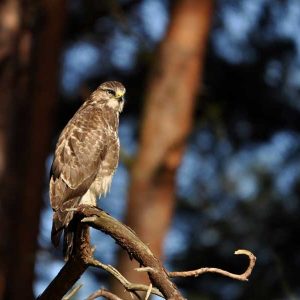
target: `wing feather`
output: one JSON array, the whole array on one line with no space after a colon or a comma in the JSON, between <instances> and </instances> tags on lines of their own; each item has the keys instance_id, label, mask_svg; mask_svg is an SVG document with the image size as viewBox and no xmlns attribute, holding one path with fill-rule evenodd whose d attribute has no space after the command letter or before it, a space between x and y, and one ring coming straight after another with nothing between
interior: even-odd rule
<instances>
[{"instance_id":1,"label":"wing feather","mask_svg":"<svg viewBox=\"0 0 300 300\"><path fill-rule=\"evenodd\" d=\"M100 164L107 152L107 144L106 127L101 118L101 114L97 114L88 107L84 110L81 110L81 114L75 114L63 131L58 141L52 166L52 174L53 178L61 178L68 188L75 190L80 188L80 186L90 178L94 179L97 174ZM83 194L87 191L88 187L87 187Z\"/></svg>"}]
</instances>

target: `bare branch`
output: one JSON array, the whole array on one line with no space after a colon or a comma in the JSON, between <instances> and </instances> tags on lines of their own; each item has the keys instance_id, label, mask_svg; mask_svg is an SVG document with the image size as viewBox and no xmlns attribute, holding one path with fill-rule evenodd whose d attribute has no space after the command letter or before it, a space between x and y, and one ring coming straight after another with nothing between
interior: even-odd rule
<instances>
[{"instance_id":1,"label":"bare branch","mask_svg":"<svg viewBox=\"0 0 300 300\"><path fill-rule=\"evenodd\" d=\"M104 289L101 289L95 292L86 299L87 300L93 300L99 297L103 297L109 300L123 300L114 294Z\"/></svg>"},{"instance_id":2,"label":"bare branch","mask_svg":"<svg viewBox=\"0 0 300 300\"><path fill-rule=\"evenodd\" d=\"M249 276L250 276L255 265L256 259L256 258L253 253L247 250L238 250L233 254L238 255L247 255L249 258L249 265L245 272L242 274L235 274L218 268L214 268L206 267L195 270L178 272L168 272L168 274L171 278L176 277L190 277L194 276L196 277L205 273L217 273L230 278L242 281L248 281Z\"/></svg>"},{"instance_id":3,"label":"bare branch","mask_svg":"<svg viewBox=\"0 0 300 300\"><path fill-rule=\"evenodd\" d=\"M176 287L171 281L166 271L160 261L155 257L151 251L137 236L132 230L103 211L93 207L79 207L77 211L83 215L82 222L105 233L110 235L115 241L143 266L151 267L155 272L148 272L148 275L152 283L162 294L167 299L180 300L184 299Z\"/></svg>"},{"instance_id":4,"label":"bare branch","mask_svg":"<svg viewBox=\"0 0 300 300\"><path fill-rule=\"evenodd\" d=\"M235 274L216 268L203 268L196 270L181 272L167 272L159 260L155 257L151 251L137 236L135 232L106 213L98 208L86 206L80 206L77 210L77 218L82 221L78 223L75 250L67 262L55 278L38 299L41 300L57 300L62 298L80 277L85 270L91 266L105 270L115 277L125 288L129 292L140 298L138 291L142 291L147 292L145 300L149 298L150 294L154 294L166 299L179 300L185 300L176 287L169 279L173 277L181 277L198 276L206 272L217 273L235 279L243 281L247 281L255 265L256 258L250 251L244 250L236 250L235 255L247 255L250 261L247 270L242 274ZM91 247L89 237L89 226L93 227L111 236L120 246L126 250L129 255L137 260L142 266L135 271L142 272L147 272L151 282L150 286L130 282L113 266L104 264L94 258L93 255L95 248ZM117 296L103 289L98 290L87 299L94 299L101 296L114 300L120 300ZM63 299L69 299L77 292L80 287L76 287Z\"/></svg>"},{"instance_id":5,"label":"bare branch","mask_svg":"<svg viewBox=\"0 0 300 300\"><path fill-rule=\"evenodd\" d=\"M97 260L93 258L88 258L87 263L91 266L103 269L112 275L123 285L126 290L130 292L143 291L147 291L149 290L149 286L142 284L137 284L129 282L118 270L113 267L114 266L104 264ZM158 296L163 297L162 293L156 288L151 288L150 293Z\"/></svg>"},{"instance_id":6,"label":"bare branch","mask_svg":"<svg viewBox=\"0 0 300 300\"><path fill-rule=\"evenodd\" d=\"M149 287L147 285L131 283L117 270L111 266L105 265L93 258L93 254L94 248L91 247L88 232L88 225L99 229L105 233L110 234L122 247L126 249L128 253L138 260L141 264L150 265L153 269L157 270L157 274L149 274L149 276L157 288L152 288L151 293L168 299L172 298L175 300L182 300L183 298L175 286L170 280L165 270L158 259L152 253L148 247L142 243L132 230L107 214L105 212L93 207L82 206L78 208L78 217L84 218L81 221L86 224L81 223L86 232L82 234L78 231L79 236L75 239L77 243L75 246L76 251L67 262L55 278L38 299L41 300L52 300L61 299L80 277L86 269L90 266L98 267L107 271L119 280L128 291L138 296L137 291L148 291Z\"/></svg>"}]
</instances>

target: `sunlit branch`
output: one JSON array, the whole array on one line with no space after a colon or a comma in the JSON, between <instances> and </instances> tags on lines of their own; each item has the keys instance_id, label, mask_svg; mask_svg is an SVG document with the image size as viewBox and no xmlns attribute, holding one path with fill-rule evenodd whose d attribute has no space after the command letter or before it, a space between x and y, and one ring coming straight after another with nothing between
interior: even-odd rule
<instances>
[{"instance_id":1,"label":"sunlit branch","mask_svg":"<svg viewBox=\"0 0 300 300\"><path fill-rule=\"evenodd\" d=\"M244 273L242 274L235 274L218 268L206 267L194 270L189 271L175 272L168 272L168 275L173 278L174 277L192 277L192 276L196 277L205 273L217 273L230 278L242 281L248 281L249 276L250 276L255 265L256 259L256 257L250 251L246 250L238 250L233 254L238 255L247 255L249 258L249 263L248 267Z\"/></svg>"},{"instance_id":2,"label":"sunlit branch","mask_svg":"<svg viewBox=\"0 0 300 300\"><path fill-rule=\"evenodd\" d=\"M184 299L174 284L171 282L169 277L160 260L155 257L151 251L137 236L134 231L129 228L103 211L96 208L86 207L79 208L77 212L82 214L83 216L82 222L111 236L122 248L126 250L129 255L138 261L143 266L150 267L156 271L147 273L151 282L161 293L166 299L182 300ZM148 287L144 290L147 291Z\"/></svg>"},{"instance_id":3,"label":"sunlit branch","mask_svg":"<svg viewBox=\"0 0 300 300\"><path fill-rule=\"evenodd\" d=\"M145 291L147 296L143 299L148 299L152 293L166 299L179 300L184 299L176 287L170 280L170 278L177 277L185 277L198 276L205 273L216 273L238 280L247 281L255 265L256 258L249 250L236 250L235 255L247 255L249 259L249 265L246 271L242 274L236 274L217 268L201 268L196 270L179 272L167 272L159 260L155 257L151 251L137 236L134 231L109 215L105 212L95 207L83 206L77 207L78 220L81 220L78 225L80 230L77 230L77 234L75 251L69 260L39 298L39 300L55 300L61 299L68 300L79 290L80 286L73 288L63 299L63 297L88 267L94 267L102 269L106 271L116 278L124 287L128 292L140 299L139 291ZM89 226L99 230L111 236L120 246L126 250L129 255L140 263L141 267L134 270L141 272L147 272L151 282L149 286L143 284L133 283L129 281L113 266L104 264L94 258L93 255L95 249L91 246L89 236ZM101 296L113 300L118 300L121 298L103 289L101 289L89 296L89 300L94 299Z\"/></svg>"},{"instance_id":4,"label":"sunlit branch","mask_svg":"<svg viewBox=\"0 0 300 300\"><path fill-rule=\"evenodd\" d=\"M79 285L77 285L72 288L70 292L63 297L62 300L70 300L79 290L83 285L81 284Z\"/></svg>"}]
</instances>

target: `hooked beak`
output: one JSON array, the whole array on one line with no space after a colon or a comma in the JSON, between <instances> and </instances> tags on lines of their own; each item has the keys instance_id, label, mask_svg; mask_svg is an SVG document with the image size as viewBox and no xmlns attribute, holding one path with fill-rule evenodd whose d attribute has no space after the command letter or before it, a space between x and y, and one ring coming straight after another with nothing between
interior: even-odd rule
<instances>
[{"instance_id":1,"label":"hooked beak","mask_svg":"<svg viewBox=\"0 0 300 300\"><path fill-rule=\"evenodd\" d=\"M125 92L125 90L117 90L116 93L116 98L121 105L122 106L121 110L122 110L124 102L125 102L125 96L124 98Z\"/></svg>"},{"instance_id":2,"label":"hooked beak","mask_svg":"<svg viewBox=\"0 0 300 300\"><path fill-rule=\"evenodd\" d=\"M123 90L119 90L119 88L116 92L116 98L119 98L117 99L122 98L123 98L123 97L125 93Z\"/></svg>"},{"instance_id":3,"label":"hooked beak","mask_svg":"<svg viewBox=\"0 0 300 300\"><path fill-rule=\"evenodd\" d=\"M117 97L118 102L120 103L125 101L125 97L123 96L119 96L121 97Z\"/></svg>"}]
</instances>

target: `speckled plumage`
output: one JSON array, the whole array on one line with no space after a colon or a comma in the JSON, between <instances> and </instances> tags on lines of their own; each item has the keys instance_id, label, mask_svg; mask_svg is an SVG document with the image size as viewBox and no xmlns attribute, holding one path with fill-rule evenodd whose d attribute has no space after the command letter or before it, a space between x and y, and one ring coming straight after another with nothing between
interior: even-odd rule
<instances>
[{"instance_id":1,"label":"speckled plumage","mask_svg":"<svg viewBox=\"0 0 300 300\"><path fill-rule=\"evenodd\" d=\"M54 212L53 217L53 224L51 236L53 243L56 247L59 243L61 233L64 229L65 253L66 260L72 251L74 233L70 225L74 212L69 210L81 204L85 204L95 206L97 197L106 194L110 187L112 177L117 167L119 158L119 140L118 136L119 114L123 110L125 89L121 83L114 81L110 81L100 85L84 103L75 114L63 130L57 143L51 170L50 187L50 201Z\"/></svg>"}]
</instances>

